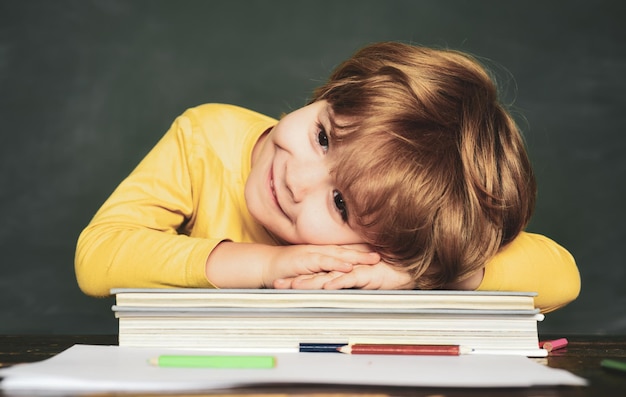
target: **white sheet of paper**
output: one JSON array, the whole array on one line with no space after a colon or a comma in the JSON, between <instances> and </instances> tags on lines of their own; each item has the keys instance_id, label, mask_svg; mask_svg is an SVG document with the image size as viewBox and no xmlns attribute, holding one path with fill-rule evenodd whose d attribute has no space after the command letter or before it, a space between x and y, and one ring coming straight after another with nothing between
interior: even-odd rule
<instances>
[{"instance_id":1,"label":"white sheet of paper","mask_svg":"<svg viewBox=\"0 0 626 397\"><path fill-rule=\"evenodd\" d=\"M208 352L110 346L76 345L49 359L36 363L22 364L0 370L0 388L7 391L121 392L180 391L197 391L277 383L284 384L301 384L378 385L424 387L518 387L564 385L585 385L587 381L564 370L550 368L522 356L486 355L442 356L414 356L350 355L330 353L275 353L277 365L272 369L202 369L160 368L149 365L148 360L163 354L212 354Z\"/></svg>"}]
</instances>

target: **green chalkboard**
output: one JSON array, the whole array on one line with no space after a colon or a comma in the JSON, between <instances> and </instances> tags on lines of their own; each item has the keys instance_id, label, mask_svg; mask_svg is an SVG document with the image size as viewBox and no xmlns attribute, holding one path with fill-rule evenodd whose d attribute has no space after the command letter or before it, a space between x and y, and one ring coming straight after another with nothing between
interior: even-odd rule
<instances>
[{"instance_id":1,"label":"green chalkboard","mask_svg":"<svg viewBox=\"0 0 626 397\"><path fill-rule=\"evenodd\" d=\"M540 327L543 332L613 334L626 333L626 260L622 246L626 236L626 86L625 3L621 1L500 1L248 0L125 0L0 0L0 315L0 333L116 333L117 324L110 310L111 300L86 297L78 290L72 269L76 237L118 182L129 172L185 108L208 102L235 103L276 117L304 104L310 93L338 62L363 45L374 41L395 40L463 50L481 56L494 67L526 137L539 182L538 208L529 229L552 237L575 254L584 284L579 300L546 318Z\"/></svg>"}]
</instances>

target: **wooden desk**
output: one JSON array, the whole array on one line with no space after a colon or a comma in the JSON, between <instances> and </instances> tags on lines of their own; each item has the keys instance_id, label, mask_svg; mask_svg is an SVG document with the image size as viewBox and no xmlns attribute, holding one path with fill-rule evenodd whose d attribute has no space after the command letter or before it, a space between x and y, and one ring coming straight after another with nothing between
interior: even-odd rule
<instances>
[{"instance_id":1,"label":"wooden desk","mask_svg":"<svg viewBox=\"0 0 626 397\"><path fill-rule=\"evenodd\" d=\"M596 397L611 396L626 396L626 373L610 372L600 367L600 361L604 358L612 358L626 360L626 335L609 337L591 336L568 336L569 344L566 349L555 351L543 362L552 367L565 369L590 381L590 387L564 387L513 389L472 389L426 388L355 387L333 386L314 386L270 387L259 389L230 390L195 395L224 395L276 397L296 396L335 397L342 397L358 395L364 397L379 397L388 396L409 397L503 396L592 396ZM117 344L117 335L64 336L0 336L0 367L18 363L38 361L52 356L77 343L113 345ZM554 339L547 335L544 339ZM0 392L0 396L6 396Z\"/></svg>"}]
</instances>

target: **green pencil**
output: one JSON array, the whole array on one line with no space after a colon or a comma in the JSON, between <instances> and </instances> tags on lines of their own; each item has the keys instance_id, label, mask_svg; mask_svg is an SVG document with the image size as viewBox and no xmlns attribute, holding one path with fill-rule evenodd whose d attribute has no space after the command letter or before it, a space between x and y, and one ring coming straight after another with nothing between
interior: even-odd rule
<instances>
[{"instance_id":1,"label":"green pencil","mask_svg":"<svg viewBox=\"0 0 626 397\"><path fill-rule=\"evenodd\" d=\"M163 355L149 360L149 364L161 367L196 368L211 368L234 369L266 369L275 367L275 357L271 356L256 356L234 355Z\"/></svg>"},{"instance_id":2,"label":"green pencil","mask_svg":"<svg viewBox=\"0 0 626 397\"><path fill-rule=\"evenodd\" d=\"M626 372L626 362L622 361L619 361L611 359L603 359L600 364L603 367L608 369L615 370L623 372Z\"/></svg>"}]
</instances>

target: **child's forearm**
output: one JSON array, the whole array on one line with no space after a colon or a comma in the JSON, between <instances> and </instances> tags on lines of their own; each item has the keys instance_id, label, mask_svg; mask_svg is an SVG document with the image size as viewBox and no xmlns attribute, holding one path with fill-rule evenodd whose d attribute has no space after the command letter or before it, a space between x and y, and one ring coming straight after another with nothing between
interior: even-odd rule
<instances>
[{"instance_id":1,"label":"child's forearm","mask_svg":"<svg viewBox=\"0 0 626 397\"><path fill-rule=\"evenodd\" d=\"M206 275L208 280L214 285L220 288L263 288L268 287L263 280L263 269L267 267L273 250L277 247L268 246L263 244L245 243L237 243L225 241L215 247L208 257L206 263Z\"/></svg>"},{"instance_id":2,"label":"child's forearm","mask_svg":"<svg viewBox=\"0 0 626 397\"><path fill-rule=\"evenodd\" d=\"M81 233L77 245L75 264L77 280L82 291L91 296L106 296L112 288L211 287L205 276L203 264L208 254L218 242L205 239L195 238L121 224L104 222L92 224Z\"/></svg>"}]
</instances>

